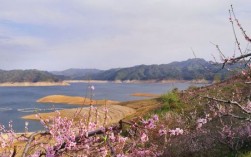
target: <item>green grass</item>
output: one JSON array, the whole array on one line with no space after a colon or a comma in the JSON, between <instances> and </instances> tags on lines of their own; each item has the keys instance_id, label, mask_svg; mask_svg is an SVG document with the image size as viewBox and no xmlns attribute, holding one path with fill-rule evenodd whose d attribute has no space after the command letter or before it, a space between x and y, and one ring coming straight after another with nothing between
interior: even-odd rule
<instances>
[{"instance_id":1,"label":"green grass","mask_svg":"<svg viewBox=\"0 0 251 157\"><path fill-rule=\"evenodd\" d=\"M176 91L173 91L162 95L159 99L162 104L159 109L154 110L154 113L160 116L161 116L165 113L171 111L177 112L181 111L183 105L182 104L180 100L179 95Z\"/></svg>"},{"instance_id":2,"label":"green grass","mask_svg":"<svg viewBox=\"0 0 251 157\"><path fill-rule=\"evenodd\" d=\"M249 152L247 152L239 155L239 157L251 157L251 151Z\"/></svg>"}]
</instances>

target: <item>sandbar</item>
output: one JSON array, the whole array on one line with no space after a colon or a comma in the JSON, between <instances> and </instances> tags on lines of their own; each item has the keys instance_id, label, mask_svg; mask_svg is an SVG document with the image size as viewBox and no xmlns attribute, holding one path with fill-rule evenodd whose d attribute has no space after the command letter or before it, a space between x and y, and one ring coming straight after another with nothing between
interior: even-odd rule
<instances>
[{"instance_id":1,"label":"sandbar","mask_svg":"<svg viewBox=\"0 0 251 157\"><path fill-rule=\"evenodd\" d=\"M42 103L57 103L64 104L81 105L90 105L90 104L94 105L98 105L107 104L108 105L120 103L118 101L108 100L92 100L89 98L82 97L78 96L74 96L58 95L50 95L45 97L44 97L37 100L37 102Z\"/></svg>"},{"instance_id":2,"label":"sandbar","mask_svg":"<svg viewBox=\"0 0 251 157\"><path fill-rule=\"evenodd\" d=\"M90 108L80 108L68 109L60 110L60 116L63 117L72 118L76 117L75 118L75 120L83 118L87 118L90 111L91 118L93 122L96 121L96 117L97 117L97 120L98 124L103 124L105 118L104 118L106 114L105 109L105 105L103 105L98 107L97 106L97 110L94 108L91 109L91 113L90 110ZM136 110L129 107L117 105L106 105L107 109L108 109L107 116L107 124L117 123L120 120L127 116L131 115L136 112ZM49 113L41 113L39 114L40 118L45 119L50 119L58 115L57 114L56 112L51 112ZM37 114L33 114L29 115L22 117L23 119L34 120L41 120L35 115ZM97 116L96 115L96 113L98 113ZM76 115L78 116L75 117L75 115Z\"/></svg>"}]
</instances>

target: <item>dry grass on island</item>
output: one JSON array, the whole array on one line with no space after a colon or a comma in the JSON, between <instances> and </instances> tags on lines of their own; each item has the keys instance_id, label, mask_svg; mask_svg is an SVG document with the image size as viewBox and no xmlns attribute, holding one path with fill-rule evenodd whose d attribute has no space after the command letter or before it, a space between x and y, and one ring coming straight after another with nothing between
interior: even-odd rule
<instances>
[{"instance_id":1,"label":"dry grass on island","mask_svg":"<svg viewBox=\"0 0 251 157\"><path fill-rule=\"evenodd\" d=\"M151 99L148 99L138 100L123 102L119 103L118 105L131 108L135 110L136 112L131 115L130 115L125 119L129 119L137 117L141 117L146 115L150 113L150 112L155 110L161 107L162 105L162 103L157 99L159 98L155 98Z\"/></svg>"},{"instance_id":2,"label":"dry grass on island","mask_svg":"<svg viewBox=\"0 0 251 157\"><path fill-rule=\"evenodd\" d=\"M161 96L157 94L145 93L135 93L131 94L131 96L140 97L147 97L154 98L159 97Z\"/></svg>"},{"instance_id":3,"label":"dry grass on island","mask_svg":"<svg viewBox=\"0 0 251 157\"><path fill-rule=\"evenodd\" d=\"M111 105L119 103L118 101L106 100L92 100L88 98L78 96L74 96L58 95L51 95L38 99L37 102L42 103L57 103L66 104L83 105L88 105L92 104L94 105L99 104L97 105L106 104Z\"/></svg>"},{"instance_id":4,"label":"dry grass on island","mask_svg":"<svg viewBox=\"0 0 251 157\"><path fill-rule=\"evenodd\" d=\"M109 109L109 113L112 119L116 122L122 119L127 118L131 118L137 116L142 116L147 114L148 112L160 107L162 105L156 97L160 97L157 95L142 93L135 93L135 95L154 96L154 98L148 99L131 101L121 102L114 101L108 100L91 100L88 98L60 95L55 95L47 96L38 100L37 101L37 102L44 103L61 103L79 105L87 104L84 106L88 106L92 102L92 104L100 104L99 109L101 111L105 103L106 103ZM61 110L60 112L67 117L73 116L77 109L64 109L66 110ZM52 117L56 114L53 112L49 113L45 113L41 114L47 118ZM34 116L36 115L29 115L22 118L36 120L38 119ZM87 111L90 108L83 108L83 113Z\"/></svg>"},{"instance_id":5,"label":"dry grass on island","mask_svg":"<svg viewBox=\"0 0 251 157\"><path fill-rule=\"evenodd\" d=\"M107 125L119 122L119 120L120 120L135 113L137 111L134 109L129 107L117 105L107 105L108 112L107 117ZM78 108L61 110L59 111L61 117L74 118L76 121L82 118L87 118L90 110L89 106L88 108ZM102 124L104 123L105 115L105 106L103 105L98 107L97 106L98 118L98 124ZM49 119L54 117L58 115L57 114L56 112L51 112L49 113L43 113L39 114L42 119ZM29 115L22 117L23 119L34 120L39 120L39 118L37 118L35 114L31 114L33 115ZM91 119L94 120L96 119L96 111L93 107L91 111ZM75 118L76 112L78 116L76 116Z\"/></svg>"},{"instance_id":6,"label":"dry grass on island","mask_svg":"<svg viewBox=\"0 0 251 157\"><path fill-rule=\"evenodd\" d=\"M108 100L106 102L108 110L108 116L107 123L110 124L115 123L124 118L129 119L137 116L141 116L145 115L151 111L155 109L160 107L160 102L155 98L151 99L139 100L133 101L119 102ZM39 99L38 102L55 103L59 103L76 104L83 105L84 99L83 97L76 97L60 95L52 95ZM83 115L87 115L89 112L89 107L85 107L81 109L80 108L68 109L60 110L60 113L62 117L73 118L75 114L81 110L81 112L77 118L75 118L75 120L79 120L79 119L83 118ZM103 123L104 117L105 116L104 109L105 100L98 100L96 101L100 104L102 104L97 107L99 116L98 119L99 122ZM56 112L51 112L49 113L42 113L40 114L42 119L47 119L56 116ZM34 113L33 115L28 115L21 118L32 120L38 120ZM85 98L85 103L90 105L91 101L91 100L87 98ZM96 113L92 112L91 115L94 119ZM89 105L84 105L87 106Z\"/></svg>"}]
</instances>

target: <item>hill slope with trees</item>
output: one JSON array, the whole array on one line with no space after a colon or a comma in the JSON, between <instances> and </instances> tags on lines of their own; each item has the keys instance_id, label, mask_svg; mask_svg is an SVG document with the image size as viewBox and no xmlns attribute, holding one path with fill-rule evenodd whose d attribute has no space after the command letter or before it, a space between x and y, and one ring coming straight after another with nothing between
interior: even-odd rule
<instances>
[{"instance_id":1,"label":"hill slope with trees","mask_svg":"<svg viewBox=\"0 0 251 157\"><path fill-rule=\"evenodd\" d=\"M240 63L232 65L225 65L228 67L221 69L222 65L201 59L189 59L181 62L173 62L168 64L154 65L140 65L132 67L124 68L119 68L102 71L98 73L92 75L80 77L77 79L85 79L104 80L108 80L112 81L117 80L171 80L194 80L199 79L212 80L216 79L223 80L227 78L230 75L234 74L238 69L244 65Z\"/></svg>"},{"instance_id":2,"label":"hill slope with trees","mask_svg":"<svg viewBox=\"0 0 251 157\"><path fill-rule=\"evenodd\" d=\"M157 81L165 80L201 80L203 79L211 81L214 80L224 80L239 71L244 65L240 62L233 65L226 65L224 69L222 69L222 64L219 64L203 60L205 59L187 59L189 60L178 62L173 62L168 64L164 64L156 65L158 64L150 65L138 65L133 67L123 68L116 68L108 70L88 69L69 69L62 71L57 71L51 72L35 70L9 70L11 71L0 70L0 83L9 82L56 82L64 80L102 80L114 81L119 80L123 81L128 80L159 80Z\"/></svg>"},{"instance_id":3,"label":"hill slope with trees","mask_svg":"<svg viewBox=\"0 0 251 157\"><path fill-rule=\"evenodd\" d=\"M57 76L45 71L33 70L9 70L11 71L0 70L0 83L9 82L57 82L61 81L61 80L60 76Z\"/></svg>"}]
</instances>

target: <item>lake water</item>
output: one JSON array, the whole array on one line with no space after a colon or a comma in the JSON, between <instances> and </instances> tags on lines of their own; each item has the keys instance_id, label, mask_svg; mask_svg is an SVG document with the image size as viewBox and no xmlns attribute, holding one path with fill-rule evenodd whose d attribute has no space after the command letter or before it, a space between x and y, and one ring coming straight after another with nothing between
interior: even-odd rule
<instances>
[{"instance_id":1,"label":"lake water","mask_svg":"<svg viewBox=\"0 0 251 157\"><path fill-rule=\"evenodd\" d=\"M88 87L91 84L85 83L73 83L69 86L62 86L40 87L0 87L0 124L7 126L9 121L13 121L13 127L15 131L20 132L24 132L24 125L26 120L21 119L21 117L29 114L33 114L38 112L49 112L55 109L62 109L78 107L80 106L61 104L45 104L37 103L36 100L40 98L45 96L59 94L63 95L76 96L86 96ZM125 101L132 100L141 99L143 98L130 96L133 93L147 93L162 94L167 92L174 88L182 90L187 88L194 84L186 83L140 83L136 84L124 83L91 83L95 86L94 95L93 99L105 99L121 101ZM29 131L34 131L43 129L38 121L29 121Z\"/></svg>"}]
</instances>

